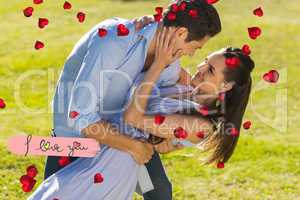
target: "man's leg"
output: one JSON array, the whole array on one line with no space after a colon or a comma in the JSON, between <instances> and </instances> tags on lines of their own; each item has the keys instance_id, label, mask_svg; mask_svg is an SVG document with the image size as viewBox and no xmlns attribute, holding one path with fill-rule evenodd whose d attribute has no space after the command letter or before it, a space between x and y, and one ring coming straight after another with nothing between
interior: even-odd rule
<instances>
[{"instance_id":1,"label":"man's leg","mask_svg":"<svg viewBox=\"0 0 300 200\"><path fill-rule=\"evenodd\" d=\"M159 153L155 152L152 158L146 165L148 172L150 176L155 189L146 193L143 195L144 199L145 200L171 200L172 198L172 185L167 177L160 158Z\"/></svg>"},{"instance_id":2,"label":"man's leg","mask_svg":"<svg viewBox=\"0 0 300 200\"><path fill-rule=\"evenodd\" d=\"M63 167L58 164L58 159L59 161L60 157L54 156L48 156L46 162L44 176L44 180L45 180L50 176L56 172L63 168ZM77 157L69 157L70 162L72 162L79 158Z\"/></svg>"}]
</instances>

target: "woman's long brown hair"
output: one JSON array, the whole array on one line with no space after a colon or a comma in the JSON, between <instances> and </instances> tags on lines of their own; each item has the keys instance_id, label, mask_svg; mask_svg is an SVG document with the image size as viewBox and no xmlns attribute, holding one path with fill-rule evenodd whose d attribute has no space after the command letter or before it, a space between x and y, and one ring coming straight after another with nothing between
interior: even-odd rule
<instances>
[{"instance_id":1,"label":"woman's long brown hair","mask_svg":"<svg viewBox=\"0 0 300 200\"><path fill-rule=\"evenodd\" d=\"M221 162L227 162L232 155L239 139L239 135L231 135L230 131L233 127L239 132L240 132L242 121L248 102L249 97L251 90L252 80L250 75L255 66L254 62L249 56L244 54L241 49L227 48L224 54L225 58L233 57L237 57L241 60L240 66L233 69L227 67L224 73L226 82L234 81L235 83L233 87L230 91L226 92L225 97L222 103L217 107L218 113L207 117L214 123L218 122L216 129L212 134L208 135L202 144L205 151L211 151L211 154L206 163Z\"/></svg>"}]
</instances>

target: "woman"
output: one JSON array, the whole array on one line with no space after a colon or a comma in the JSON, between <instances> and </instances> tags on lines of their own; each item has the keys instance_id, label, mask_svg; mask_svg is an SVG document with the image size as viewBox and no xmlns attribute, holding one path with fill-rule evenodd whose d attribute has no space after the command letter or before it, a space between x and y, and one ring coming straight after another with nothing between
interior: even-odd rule
<instances>
[{"instance_id":1,"label":"woman","mask_svg":"<svg viewBox=\"0 0 300 200\"><path fill-rule=\"evenodd\" d=\"M212 95L212 87L207 86L206 82L210 85L215 85L217 92L226 92L225 104L227 109L225 113L219 111L215 114L201 117L189 114L177 114L189 110L199 110L200 104L186 99L176 99L151 96L153 88L159 79L162 72L166 66L176 60L180 52L172 56L174 42L163 30L156 42L159 47L156 51L155 60L149 71L135 83L128 98L128 108L114 117L111 121L121 132L142 140L148 140L149 134L164 138L187 145L202 144L208 149L213 149L212 157L208 162L219 161L226 162L231 155L236 144L238 137L224 134L219 127L216 133L212 122L219 117L224 118L221 124L224 127L231 122L239 130L250 91L251 83L250 73L254 66L250 58L242 54L240 50L227 49L228 51L221 50L209 56L205 62L201 64L198 74L192 80L192 84L195 88L192 94L196 101L208 103L212 106L218 95L213 98L202 98L203 94ZM131 199L136 188L142 166L138 165L129 154L105 146L94 158L80 158L51 176L41 184L29 199L49 200L58 199L66 200L71 199L105 199L118 200ZM241 65L233 69L225 67L225 57L239 57ZM158 120L159 124L153 122L157 120L157 113L167 117L163 120ZM204 139L199 136L199 132L205 135Z\"/></svg>"}]
</instances>

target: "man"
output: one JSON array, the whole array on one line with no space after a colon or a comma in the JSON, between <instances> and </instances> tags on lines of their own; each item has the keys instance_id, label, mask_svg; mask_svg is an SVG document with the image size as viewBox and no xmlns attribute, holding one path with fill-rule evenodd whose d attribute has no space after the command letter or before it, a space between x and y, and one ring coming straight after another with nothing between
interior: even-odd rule
<instances>
[{"instance_id":1,"label":"man","mask_svg":"<svg viewBox=\"0 0 300 200\"><path fill-rule=\"evenodd\" d=\"M92 138L98 141L103 149L106 146L130 153L137 163L145 164L155 189L142 195L147 200L172 199L172 190L171 185L165 173L158 154L153 152L153 146L145 142L137 141L119 132L106 121L116 115L123 109L128 90L141 71L146 71L152 63L154 58L156 33L165 26L176 28L172 36L176 38L176 52L180 51L182 55L188 55L193 56L196 50L201 48L211 38L221 31L221 23L217 12L213 6L208 4L204 0L188 1L179 0L175 2L176 6L182 6L180 10L174 10L174 6L170 5L161 22L149 24L140 31L135 32L134 22L118 18L109 19L98 24L79 41L69 56L59 79L53 103L54 123L53 136L62 137L81 137ZM162 85L175 84L173 77L181 69L177 60L165 69L170 76L158 84ZM45 179L63 167L58 164L59 157L48 157L45 172ZM77 158L71 158L72 162Z\"/></svg>"}]
</instances>

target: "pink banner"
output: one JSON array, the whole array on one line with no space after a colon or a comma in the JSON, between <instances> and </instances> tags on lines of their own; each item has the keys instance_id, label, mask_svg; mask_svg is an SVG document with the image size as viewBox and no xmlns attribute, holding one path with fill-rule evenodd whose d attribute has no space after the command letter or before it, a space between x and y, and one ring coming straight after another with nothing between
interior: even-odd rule
<instances>
[{"instance_id":1,"label":"pink banner","mask_svg":"<svg viewBox=\"0 0 300 200\"><path fill-rule=\"evenodd\" d=\"M100 151L100 146L98 142L93 139L81 138L59 137L49 137L35 136L29 135L27 136L17 136L11 137L8 141L8 149L13 153L20 155L32 155L55 156L61 156L82 157L95 157L96 153Z\"/></svg>"}]
</instances>

